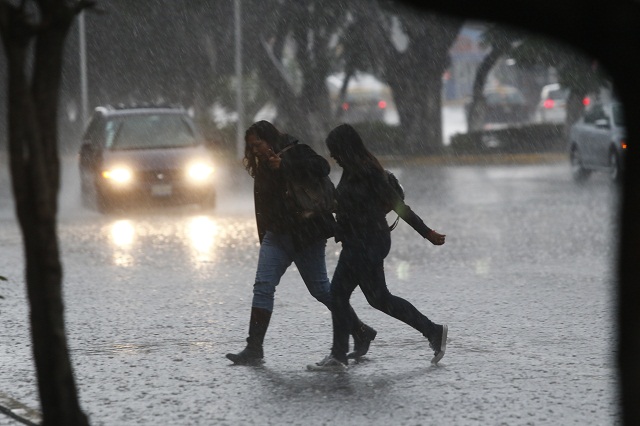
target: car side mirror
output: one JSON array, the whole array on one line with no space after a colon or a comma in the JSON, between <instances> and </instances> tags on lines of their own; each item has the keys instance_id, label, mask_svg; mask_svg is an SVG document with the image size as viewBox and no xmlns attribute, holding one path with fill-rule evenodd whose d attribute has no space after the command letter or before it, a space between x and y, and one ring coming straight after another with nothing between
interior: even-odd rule
<instances>
[{"instance_id":1,"label":"car side mirror","mask_svg":"<svg viewBox=\"0 0 640 426\"><path fill-rule=\"evenodd\" d=\"M610 126L609 120L607 118L603 118L595 121L595 123L594 123L597 128L609 128Z\"/></svg>"}]
</instances>

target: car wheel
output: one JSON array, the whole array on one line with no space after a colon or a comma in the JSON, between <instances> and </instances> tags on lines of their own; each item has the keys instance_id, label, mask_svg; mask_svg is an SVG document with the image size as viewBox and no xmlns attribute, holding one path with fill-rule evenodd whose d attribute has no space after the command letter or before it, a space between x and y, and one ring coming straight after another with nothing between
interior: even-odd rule
<instances>
[{"instance_id":1,"label":"car wheel","mask_svg":"<svg viewBox=\"0 0 640 426\"><path fill-rule=\"evenodd\" d=\"M570 158L571 172L573 180L578 183L581 183L587 180L591 173L591 171L586 169L583 164L581 156L578 148L574 146L571 150L570 154Z\"/></svg>"},{"instance_id":2,"label":"car wheel","mask_svg":"<svg viewBox=\"0 0 640 426\"><path fill-rule=\"evenodd\" d=\"M611 150L609 158L609 174L612 182L617 183L621 181L621 176L620 163L619 158L615 150Z\"/></svg>"}]
</instances>

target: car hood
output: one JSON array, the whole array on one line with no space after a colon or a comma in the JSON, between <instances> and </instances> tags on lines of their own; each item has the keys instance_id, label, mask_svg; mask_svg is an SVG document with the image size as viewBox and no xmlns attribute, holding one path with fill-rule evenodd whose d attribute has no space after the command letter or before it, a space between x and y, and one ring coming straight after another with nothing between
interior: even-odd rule
<instances>
[{"instance_id":1,"label":"car hood","mask_svg":"<svg viewBox=\"0 0 640 426\"><path fill-rule=\"evenodd\" d=\"M103 155L103 167L125 166L139 170L171 169L184 167L188 163L198 160L212 161L210 150L201 145L189 147L154 149L126 150L115 150L105 151Z\"/></svg>"}]
</instances>

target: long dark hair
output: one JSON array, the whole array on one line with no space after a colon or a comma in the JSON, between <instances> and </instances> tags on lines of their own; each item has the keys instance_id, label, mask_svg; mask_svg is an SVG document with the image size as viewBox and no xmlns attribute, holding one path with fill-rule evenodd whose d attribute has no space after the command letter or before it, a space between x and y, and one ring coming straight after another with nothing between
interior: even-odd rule
<instances>
[{"instance_id":1,"label":"long dark hair","mask_svg":"<svg viewBox=\"0 0 640 426\"><path fill-rule=\"evenodd\" d=\"M258 160L252 149L248 145L247 140L250 135L254 135L259 139L263 140L271 147L274 152L277 151L279 138L280 138L281 134L277 128L272 123L262 120L252 124L245 132L245 146L243 164L251 177L255 177L258 166Z\"/></svg>"},{"instance_id":2,"label":"long dark hair","mask_svg":"<svg viewBox=\"0 0 640 426\"><path fill-rule=\"evenodd\" d=\"M332 157L336 159L342 166L347 171L354 173L362 173L373 168L383 173L384 169L377 159L365 146L361 137L355 129L350 124L341 124L332 130L328 135L326 139L326 144Z\"/></svg>"}]
</instances>

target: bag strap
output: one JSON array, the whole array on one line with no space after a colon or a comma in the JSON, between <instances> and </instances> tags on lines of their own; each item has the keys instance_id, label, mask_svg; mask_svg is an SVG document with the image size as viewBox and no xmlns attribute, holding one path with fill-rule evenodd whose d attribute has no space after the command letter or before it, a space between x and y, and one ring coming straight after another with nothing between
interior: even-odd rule
<instances>
[{"instance_id":1,"label":"bag strap","mask_svg":"<svg viewBox=\"0 0 640 426\"><path fill-rule=\"evenodd\" d=\"M282 149L276 154L279 157L281 157L282 154L292 148L296 146L298 144L292 143L286 146Z\"/></svg>"},{"instance_id":2,"label":"bag strap","mask_svg":"<svg viewBox=\"0 0 640 426\"><path fill-rule=\"evenodd\" d=\"M399 222L400 217L398 216L397 216L393 224L389 226L389 230L392 231L396 228Z\"/></svg>"}]
</instances>

